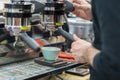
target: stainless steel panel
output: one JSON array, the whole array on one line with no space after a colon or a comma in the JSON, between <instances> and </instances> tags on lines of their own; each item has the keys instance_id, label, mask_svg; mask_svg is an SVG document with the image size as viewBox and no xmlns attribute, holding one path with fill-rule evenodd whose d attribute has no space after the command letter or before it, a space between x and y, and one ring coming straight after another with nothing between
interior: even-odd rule
<instances>
[{"instance_id":1,"label":"stainless steel panel","mask_svg":"<svg viewBox=\"0 0 120 80\"><path fill-rule=\"evenodd\" d=\"M70 18L69 20L68 18L69 27L69 31L71 34L75 34L80 38L84 39L91 42L91 40L92 42L94 38L93 29L92 22L90 21L85 20L78 18Z\"/></svg>"}]
</instances>

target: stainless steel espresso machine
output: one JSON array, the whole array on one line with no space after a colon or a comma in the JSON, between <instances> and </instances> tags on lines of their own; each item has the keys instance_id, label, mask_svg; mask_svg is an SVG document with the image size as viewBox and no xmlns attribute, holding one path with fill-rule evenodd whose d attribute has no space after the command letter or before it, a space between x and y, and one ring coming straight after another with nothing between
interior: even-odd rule
<instances>
[{"instance_id":1,"label":"stainless steel espresso machine","mask_svg":"<svg viewBox=\"0 0 120 80\"><path fill-rule=\"evenodd\" d=\"M28 33L31 29L31 23L30 18L32 17L33 9L33 4L30 3L30 1L24 0L13 0L12 3L6 3L4 6L4 12L3 14L5 18L5 25L0 27L4 32L3 34L0 34L0 42L5 40L9 36L13 36L15 37L15 41L11 44L0 45L1 53L0 61L0 65L9 63L33 58L38 57L39 54L32 54L32 55L25 52L25 49L30 48L34 51L38 52L40 51L40 47L34 39L29 36L28 37L27 31ZM44 27L45 25L45 30L48 30L50 33L50 37L53 36L54 32L54 31L58 31L57 33L63 34L65 35L66 30L65 32L62 28L63 23L64 25L65 20L64 15L65 11L64 4L63 2L59 2L56 0L52 1L51 1L44 4L43 11L43 21L41 21L41 23ZM66 37L68 37L67 35Z\"/></svg>"},{"instance_id":2,"label":"stainless steel espresso machine","mask_svg":"<svg viewBox=\"0 0 120 80\"><path fill-rule=\"evenodd\" d=\"M21 60L33 58L38 57L39 54L31 55L26 53L25 50L26 48L30 48L34 51L38 52L40 51L40 47L36 42L34 39L29 36L28 37L27 31L28 33L31 29L31 23L30 18L32 17L33 9L33 3L32 5L29 1L23 0L13 0L13 2L9 4L5 4L4 14L5 20L5 27L0 28L2 29L6 32L4 34L0 35L0 42L4 40L9 36L14 36L16 41L11 44L4 45L0 45L1 46L1 50L3 53L1 51L0 63L0 64L4 64L12 62L20 61ZM75 9L73 7L70 3L69 7L66 3L67 2L60 2L57 0L49 0L49 1L43 4L44 5L42 9L43 9L41 22L40 22L44 27L43 32L45 31L49 31L50 33L50 37L54 36L54 34L58 33L63 36L66 40L70 42L74 41L72 35L64 30L63 31L62 25L63 27L64 23L69 23L67 22L66 11L71 11ZM1 59L4 58L5 60ZM66 8L65 6L66 4ZM50 45L51 47L51 44Z\"/></svg>"}]
</instances>

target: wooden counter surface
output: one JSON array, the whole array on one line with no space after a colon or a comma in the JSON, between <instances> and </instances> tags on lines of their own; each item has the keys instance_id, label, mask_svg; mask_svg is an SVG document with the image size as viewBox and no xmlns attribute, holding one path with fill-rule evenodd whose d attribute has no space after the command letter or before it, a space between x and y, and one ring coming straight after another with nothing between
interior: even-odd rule
<instances>
[{"instance_id":1,"label":"wooden counter surface","mask_svg":"<svg viewBox=\"0 0 120 80\"><path fill-rule=\"evenodd\" d=\"M62 79L63 77L63 80L89 80L90 75L89 74L85 76L80 76L66 73L63 73L59 75ZM50 80L48 78L50 77L48 76L43 78L37 79L40 80ZM51 80L61 80L59 79L54 76L52 76Z\"/></svg>"}]
</instances>

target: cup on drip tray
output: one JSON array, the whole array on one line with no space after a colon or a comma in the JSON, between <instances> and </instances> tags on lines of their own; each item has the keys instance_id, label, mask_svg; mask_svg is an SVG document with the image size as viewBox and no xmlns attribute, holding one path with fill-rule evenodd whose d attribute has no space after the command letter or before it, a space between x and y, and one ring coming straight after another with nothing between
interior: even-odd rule
<instances>
[{"instance_id":1,"label":"cup on drip tray","mask_svg":"<svg viewBox=\"0 0 120 80\"><path fill-rule=\"evenodd\" d=\"M42 53L44 58L46 59L44 60L56 60L58 56L60 51L61 51L61 49L57 47L42 47L41 50L42 48Z\"/></svg>"}]
</instances>

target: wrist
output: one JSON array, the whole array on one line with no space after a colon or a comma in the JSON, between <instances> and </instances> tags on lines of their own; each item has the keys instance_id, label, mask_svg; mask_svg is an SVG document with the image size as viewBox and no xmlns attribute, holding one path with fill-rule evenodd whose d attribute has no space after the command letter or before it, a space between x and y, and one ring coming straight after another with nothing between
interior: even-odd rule
<instances>
[{"instance_id":1,"label":"wrist","mask_svg":"<svg viewBox=\"0 0 120 80\"><path fill-rule=\"evenodd\" d=\"M88 49L87 52L88 56L87 54L87 63L91 66L93 66L94 57L99 53L101 52L99 50L95 48L91 45Z\"/></svg>"}]
</instances>

